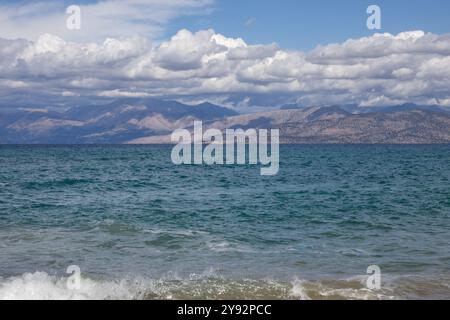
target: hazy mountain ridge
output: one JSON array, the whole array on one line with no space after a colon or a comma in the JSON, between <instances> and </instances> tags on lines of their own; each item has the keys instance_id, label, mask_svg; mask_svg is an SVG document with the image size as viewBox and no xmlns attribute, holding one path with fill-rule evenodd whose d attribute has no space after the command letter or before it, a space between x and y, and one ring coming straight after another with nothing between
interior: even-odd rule
<instances>
[{"instance_id":1,"label":"hazy mountain ridge","mask_svg":"<svg viewBox=\"0 0 450 320\"><path fill-rule=\"evenodd\" d=\"M279 110L260 113L241 115L226 118L226 119L209 122L204 124L205 129L212 128L223 130L227 128L258 129L280 129L280 142L287 144L337 144L341 143L352 144L423 144L450 143L450 113L443 110L437 111L433 108L427 110L423 107L411 106L401 111L396 111L395 107L389 108L385 111L362 113L351 113L336 106L328 107L315 107ZM144 137L129 141L132 144L170 143L170 136Z\"/></svg>"},{"instance_id":2,"label":"hazy mountain ridge","mask_svg":"<svg viewBox=\"0 0 450 320\"><path fill-rule=\"evenodd\" d=\"M354 114L360 114L378 112L393 112L404 111L417 110L432 111L439 112L450 113L450 108L437 105L428 105L424 106L411 103L405 103L405 104L390 106L364 107L359 106L354 104L326 106L328 108L332 107L341 109L347 112ZM290 110L305 109L305 107L297 104L286 104L279 109L284 110Z\"/></svg>"},{"instance_id":3,"label":"hazy mountain ridge","mask_svg":"<svg viewBox=\"0 0 450 320\"><path fill-rule=\"evenodd\" d=\"M208 121L238 114L230 109L206 103L191 106L174 101L165 101L154 99L130 99L120 99L105 105L98 105L75 107L60 113L52 111L38 110L22 110L11 113L0 114L0 143L123 143L132 139L148 135L158 135L167 134L178 128L187 126L196 120Z\"/></svg>"},{"instance_id":4,"label":"hazy mountain ridge","mask_svg":"<svg viewBox=\"0 0 450 320\"><path fill-rule=\"evenodd\" d=\"M195 120L203 120L205 128L215 128L223 130L229 128L280 129L280 143L360 143L375 144L450 143L450 112L438 106L418 106L411 104L373 109L369 108L361 108L354 106L336 106L299 108L295 106L285 107L279 110L241 115L230 109L207 103L192 106L173 101L165 101L154 99L145 99L131 98L117 100L109 104L75 107L61 113L39 109L22 110L11 113L0 113L0 143L60 143L64 144L103 143L135 143L139 144L170 143L170 135L173 130L180 128L190 128Z\"/></svg>"}]
</instances>

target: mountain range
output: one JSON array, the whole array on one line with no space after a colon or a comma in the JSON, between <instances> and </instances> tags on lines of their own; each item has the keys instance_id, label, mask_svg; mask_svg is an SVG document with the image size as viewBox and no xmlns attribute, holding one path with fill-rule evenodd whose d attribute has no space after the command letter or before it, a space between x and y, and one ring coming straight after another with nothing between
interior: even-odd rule
<instances>
[{"instance_id":1,"label":"mountain range","mask_svg":"<svg viewBox=\"0 0 450 320\"><path fill-rule=\"evenodd\" d=\"M316 107L301 107L294 105L285 106L278 110L247 114L239 114L230 109L209 103L194 105L188 105L179 102L145 98L128 98L117 100L107 104L75 107L61 112L44 109L23 109L12 112L0 112L0 144L143 144L170 143L170 134L177 128L190 128L195 120L201 120L206 128L215 128L220 129L235 128L280 129L280 143L301 143L310 144L314 143L404 144L450 143L450 111L439 106L420 106L412 104L374 108L363 108L351 105Z\"/></svg>"},{"instance_id":2,"label":"mountain range","mask_svg":"<svg viewBox=\"0 0 450 320\"><path fill-rule=\"evenodd\" d=\"M0 114L0 143L29 144L108 144L113 143L120 144L143 136L167 134L178 128L189 126L195 120L209 121L237 115L235 111L208 103L204 103L197 105L188 105L175 101L166 101L154 99L142 99L128 98L119 100L103 105L91 105L71 108L63 112L50 111L46 109L24 109L17 111Z\"/></svg>"}]
</instances>

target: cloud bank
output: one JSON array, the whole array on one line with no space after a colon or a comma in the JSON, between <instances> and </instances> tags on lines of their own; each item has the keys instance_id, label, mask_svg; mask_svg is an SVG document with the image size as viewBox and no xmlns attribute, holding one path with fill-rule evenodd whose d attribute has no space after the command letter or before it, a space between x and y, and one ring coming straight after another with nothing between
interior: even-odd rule
<instances>
[{"instance_id":1,"label":"cloud bank","mask_svg":"<svg viewBox=\"0 0 450 320\"><path fill-rule=\"evenodd\" d=\"M193 33L187 30L181 30L168 40L157 44L144 37L110 38L101 43L92 42L88 43L70 42L54 35L46 34L39 36L36 41L0 39L0 92L2 96L13 94L39 94L68 99L74 97L123 97L152 96L199 100L210 100L242 107L249 105L270 105L296 102L303 105L344 104L356 103L365 107L413 102L421 104L438 104L450 106L450 35L437 35L418 31L401 33L397 35L381 34L318 47L309 52L283 50L275 44L249 45L243 39L226 37L211 30L204 30Z\"/></svg>"}]
</instances>

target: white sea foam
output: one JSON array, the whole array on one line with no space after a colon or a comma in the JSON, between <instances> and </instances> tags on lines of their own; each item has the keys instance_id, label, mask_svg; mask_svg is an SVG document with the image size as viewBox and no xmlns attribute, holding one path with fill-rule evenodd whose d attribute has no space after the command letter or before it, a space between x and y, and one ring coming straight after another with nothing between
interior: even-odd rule
<instances>
[{"instance_id":1,"label":"white sea foam","mask_svg":"<svg viewBox=\"0 0 450 320\"><path fill-rule=\"evenodd\" d=\"M298 280L298 279L293 282L293 287L290 292L291 296L302 300L325 300L330 299L359 300L390 300L395 299L395 297L390 290L370 290L365 285L365 281L366 277L361 276L343 280L312 281Z\"/></svg>"},{"instance_id":2,"label":"white sea foam","mask_svg":"<svg viewBox=\"0 0 450 320\"><path fill-rule=\"evenodd\" d=\"M206 243L206 245L210 251L211 251L219 253L229 252L233 252L250 253L255 251L244 245L239 244L235 243L231 243L225 240L217 239L213 239Z\"/></svg>"},{"instance_id":3,"label":"white sea foam","mask_svg":"<svg viewBox=\"0 0 450 320\"><path fill-rule=\"evenodd\" d=\"M305 291L304 283L302 280L298 280L298 279L294 281L293 286L290 292L290 295L294 298L298 298L301 300L311 300L309 296L307 295Z\"/></svg>"},{"instance_id":4,"label":"white sea foam","mask_svg":"<svg viewBox=\"0 0 450 320\"><path fill-rule=\"evenodd\" d=\"M109 282L95 281L88 279L83 279L82 284L79 290L71 289L67 287L67 279L51 276L44 272L37 272L35 273L27 273L20 276L0 280L0 300L95 300L118 299L138 299L142 298L142 289L139 283L131 283L125 279L117 282Z\"/></svg>"},{"instance_id":5,"label":"white sea foam","mask_svg":"<svg viewBox=\"0 0 450 320\"><path fill-rule=\"evenodd\" d=\"M105 300L174 299L297 299L306 300L329 299L353 299L357 300L370 299L394 299L396 291L401 289L391 287L381 291L373 291L366 288L362 277L343 280L335 280L313 281L297 279L290 283L267 279L263 280L253 280L249 279L235 280L227 279L218 275L216 270L211 269L199 274L192 274L187 277L180 277L176 274L170 273L159 279L126 279L107 281L82 278L80 289L70 289L67 285L67 278L53 276L43 272L27 273L20 276L4 279L0 278L0 300ZM411 290L411 281L403 290ZM419 287L424 288L423 283Z\"/></svg>"}]
</instances>

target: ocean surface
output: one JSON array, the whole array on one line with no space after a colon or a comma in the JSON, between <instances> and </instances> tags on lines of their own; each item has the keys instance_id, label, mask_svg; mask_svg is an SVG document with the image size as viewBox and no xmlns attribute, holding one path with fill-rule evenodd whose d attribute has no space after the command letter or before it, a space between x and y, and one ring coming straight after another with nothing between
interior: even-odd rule
<instances>
[{"instance_id":1,"label":"ocean surface","mask_svg":"<svg viewBox=\"0 0 450 320\"><path fill-rule=\"evenodd\" d=\"M260 175L260 166L239 166L173 165L170 158L171 146L0 146L0 299L261 299L450 299L450 146L280 146L280 173L273 177ZM376 264L381 268L381 289L366 288L367 267ZM81 288L68 288L66 270L69 265L79 265L82 275Z\"/></svg>"}]
</instances>

